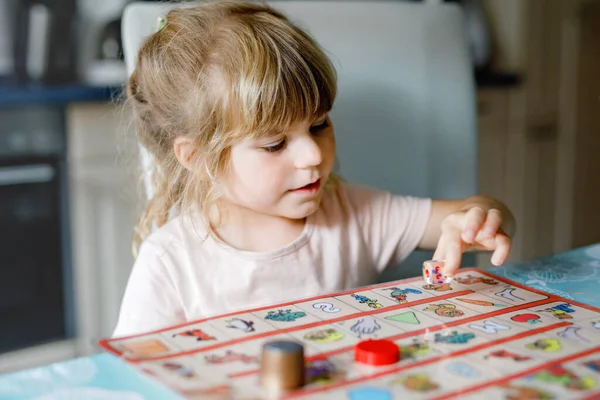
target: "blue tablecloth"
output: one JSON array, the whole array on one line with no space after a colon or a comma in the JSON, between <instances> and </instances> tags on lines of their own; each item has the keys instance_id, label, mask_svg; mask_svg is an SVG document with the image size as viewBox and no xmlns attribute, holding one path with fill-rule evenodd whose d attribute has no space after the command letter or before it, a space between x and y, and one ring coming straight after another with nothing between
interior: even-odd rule
<instances>
[{"instance_id":1,"label":"blue tablecloth","mask_svg":"<svg viewBox=\"0 0 600 400\"><path fill-rule=\"evenodd\" d=\"M0 376L0 400L7 400L116 400L182 400L183 398L150 380L147 376L137 371L129 365L110 354L102 354L89 357L84 357L59 363Z\"/></svg>"},{"instance_id":2,"label":"blue tablecloth","mask_svg":"<svg viewBox=\"0 0 600 400\"><path fill-rule=\"evenodd\" d=\"M83 400L140 400L144 399L179 400L181 397L158 385L128 365L109 354L101 354L0 376L0 400L19 400L23 399L46 400L70 399ZM489 269L492 273L549 293L584 303L600 307L600 244L591 246L527 262L523 262Z\"/></svg>"},{"instance_id":3,"label":"blue tablecloth","mask_svg":"<svg viewBox=\"0 0 600 400\"><path fill-rule=\"evenodd\" d=\"M600 244L586 247L530 261L517 263L504 266L491 268L487 270L492 273L526 285L529 287L550 293L568 299L595 306L600 308Z\"/></svg>"}]
</instances>

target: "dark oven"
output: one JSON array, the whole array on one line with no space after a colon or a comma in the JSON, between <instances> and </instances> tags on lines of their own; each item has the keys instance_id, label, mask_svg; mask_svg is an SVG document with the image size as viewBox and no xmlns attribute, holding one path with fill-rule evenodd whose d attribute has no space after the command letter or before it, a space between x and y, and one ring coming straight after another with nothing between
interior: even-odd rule
<instances>
[{"instance_id":1,"label":"dark oven","mask_svg":"<svg viewBox=\"0 0 600 400\"><path fill-rule=\"evenodd\" d=\"M61 114L57 109L39 108L0 110L0 209L0 318L2 322L0 330L0 352L18 349L73 336L70 320L70 282L67 193L66 146Z\"/></svg>"}]
</instances>

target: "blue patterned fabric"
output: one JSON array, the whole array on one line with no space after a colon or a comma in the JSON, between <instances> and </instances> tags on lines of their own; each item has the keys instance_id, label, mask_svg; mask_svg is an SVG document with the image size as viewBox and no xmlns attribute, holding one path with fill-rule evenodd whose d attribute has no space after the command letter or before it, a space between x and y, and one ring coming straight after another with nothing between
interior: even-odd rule
<instances>
[{"instance_id":1,"label":"blue patterned fabric","mask_svg":"<svg viewBox=\"0 0 600 400\"><path fill-rule=\"evenodd\" d=\"M183 398L162 386L154 382L148 377L111 354L101 354L95 356L79 358L42 367L21 371L0 376L0 400L9 400L103 400L183 400Z\"/></svg>"},{"instance_id":2,"label":"blue patterned fabric","mask_svg":"<svg viewBox=\"0 0 600 400\"><path fill-rule=\"evenodd\" d=\"M581 248L530 261L516 263L487 269L487 271L497 275L545 292L590 305L600 307L600 244Z\"/></svg>"}]
</instances>

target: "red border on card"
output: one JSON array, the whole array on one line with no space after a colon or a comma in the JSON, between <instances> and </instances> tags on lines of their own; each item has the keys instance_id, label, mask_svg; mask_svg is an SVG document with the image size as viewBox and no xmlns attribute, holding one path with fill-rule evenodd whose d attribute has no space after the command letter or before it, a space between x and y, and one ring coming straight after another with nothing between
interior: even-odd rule
<instances>
[{"instance_id":1,"label":"red border on card","mask_svg":"<svg viewBox=\"0 0 600 400\"><path fill-rule=\"evenodd\" d=\"M122 358L132 362L152 361L166 359L181 356L195 354L230 346L246 342L250 342L257 339L283 334L320 326L327 325L357 318L364 316L377 314L406 308L431 302L433 298L425 298L419 300L387 307L342 316L334 319L322 320L306 324L292 326L292 327L273 330L254 335L229 340L189 350L176 352L153 357L133 358L122 356ZM449 293L442 296L435 297L436 301L439 300L451 299L456 297L470 294L475 292L468 290L464 290L459 292Z\"/></svg>"}]
</instances>

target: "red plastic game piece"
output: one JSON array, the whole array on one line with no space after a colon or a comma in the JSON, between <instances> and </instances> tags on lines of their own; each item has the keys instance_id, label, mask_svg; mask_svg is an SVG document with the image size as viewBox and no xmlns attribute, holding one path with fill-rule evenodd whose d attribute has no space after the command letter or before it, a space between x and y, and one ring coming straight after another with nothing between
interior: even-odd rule
<instances>
[{"instance_id":1,"label":"red plastic game piece","mask_svg":"<svg viewBox=\"0 0 600 400\"><path fill-rule=\"evenodd\" d=\"M365 364L376 366L394 364L400 360L400 350L398 345L391 341L383 339L373 340L369 340L361 341L355 345L355 361Z\"/></svg>"}]
</instances>

